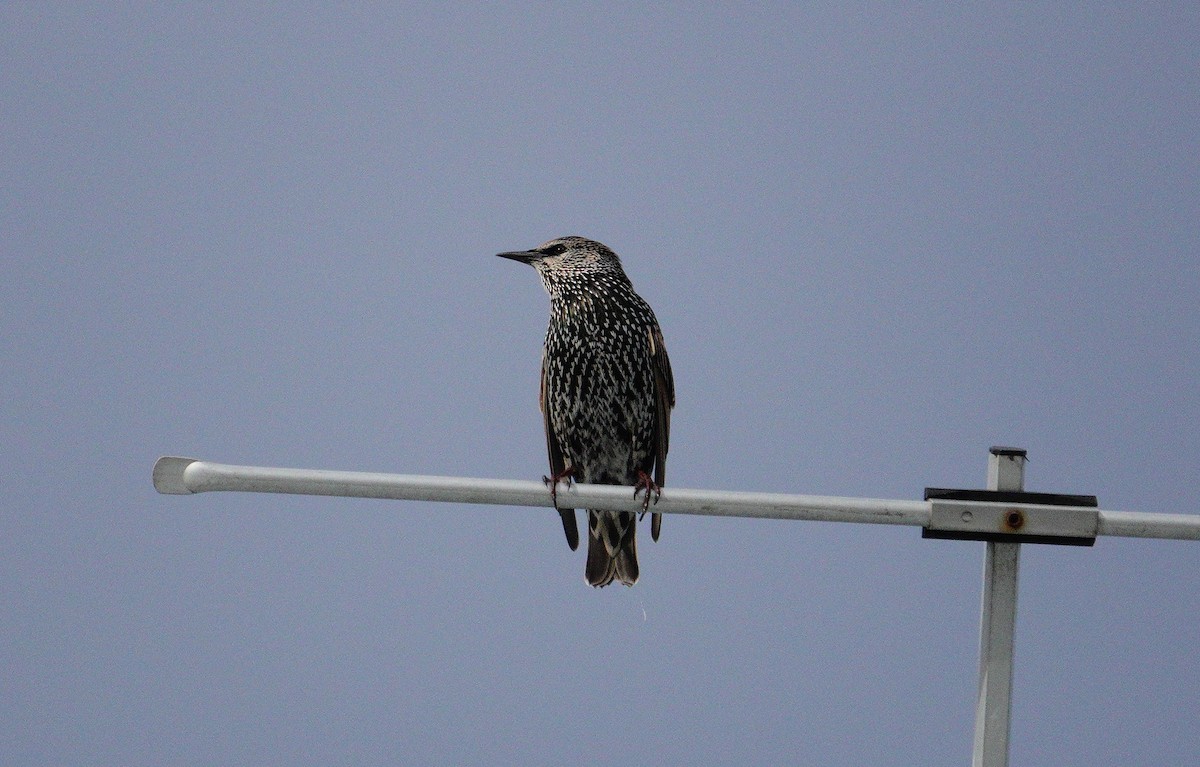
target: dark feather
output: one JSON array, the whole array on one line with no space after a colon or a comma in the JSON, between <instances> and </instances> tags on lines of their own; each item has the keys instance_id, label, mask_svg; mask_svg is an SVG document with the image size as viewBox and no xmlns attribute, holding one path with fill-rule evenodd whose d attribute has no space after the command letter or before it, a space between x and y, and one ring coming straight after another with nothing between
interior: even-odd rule
<instances>
[{"instance_id":1,"label":"dark feather","mask_svg":"<svg viewBox=\"0 0 1200 767\"><path fill-rule=\"evenodd\" d=\"M560 445L551 425L551 403L555 400L547 395L547 379L545 367L545 356L543 353L539 399L539 404L544 416L544 426L551 472L550 476L551 482L555 482L562 475L566 468ZM575 510L559 508L563 528L566 539L571 550L576 550L579 545L579 535Z\"/></svg>"},{"instance_id":2,"label":"dark feather","mask_svg":"<svg viewBox=\"0 0 1200 767\"><path fill-rule=\"evenodd\" d=\"M669 448L670 416L675 403L673 376L663 337L660 329L656 327L651 330L649 341L655 385L655 419L653 439L655 465L654 474L655 482L660 488L665 486L666 479L665 466L667 453ZM659 541L662 514L653 512L651 522L652 540Z\"/></svg>"},{"instance_id":3,"label":"dark feather","mask_svg":"<svg viewBox=\"0 0 1200 767\"><path fill-rule=\"evenodd\" d=\"M589 584L595 587L603 587L617 580L630 587L638 580L639 574L636 552L636 515L625 512L613 513L588 510L590 536L585 576Z\"/></svg>"}]
</instances>

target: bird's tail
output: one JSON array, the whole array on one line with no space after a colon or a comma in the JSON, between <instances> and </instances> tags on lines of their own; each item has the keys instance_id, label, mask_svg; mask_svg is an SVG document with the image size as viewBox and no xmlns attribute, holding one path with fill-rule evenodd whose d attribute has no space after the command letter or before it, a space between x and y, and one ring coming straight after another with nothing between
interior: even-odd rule
<instances>
[{"instance_id":1,"label":"bird's tail","mask_svg":"<svg viewBox=\"0 0 1200 767\"><path fill-rule=\"evenodd\" d=\"M588 510L589 530L589 542L586 569L586 578L589 584L595 587L603 587L616 580L630 587L638 580L639 572L636 551L636 514L627 512L611 512Z\"/></svg>"}]
</instances>

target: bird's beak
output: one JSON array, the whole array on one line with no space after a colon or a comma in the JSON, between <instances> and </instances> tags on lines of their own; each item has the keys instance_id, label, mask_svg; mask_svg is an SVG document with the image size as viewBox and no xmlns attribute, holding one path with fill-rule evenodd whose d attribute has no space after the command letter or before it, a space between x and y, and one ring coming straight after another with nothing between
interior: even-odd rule
<instances>
[{"instance_id":1,"label":"bird's beak","mask_svg":"<svg viewBox=\"0 0 1200 767\"><path fill-rule=\"evenodd\" d=\"M500 257L506 258L531 265L545 256L540 252L531 250L529 251L521 251L507 252L496 254Z\"/></svg>"}]
</instances>

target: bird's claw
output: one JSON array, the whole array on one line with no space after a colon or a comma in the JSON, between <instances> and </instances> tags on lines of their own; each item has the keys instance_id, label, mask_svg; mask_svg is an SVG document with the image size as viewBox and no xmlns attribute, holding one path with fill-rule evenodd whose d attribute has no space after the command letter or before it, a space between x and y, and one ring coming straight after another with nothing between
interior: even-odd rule
<instances>
[{"instance_id":1,"label":"bird's claw","mask_svg":"<svg viewBox=\"0 0 1200 767\"><path fill-rule=\"evenodd\" d=\"M559 482L565 479L569 488L573 483L575 471L573 467L569 467L560 472L555 473L550 476L543 476L543 482L549 487L554 505L557 508L557 486Z\"/></svg>"},{"instance_id":2,"label":"bird's claw","mask_svg":"<svg viewBox=\"0 0 1200 767\"><path fill-rule=\"evenodd\" d=\"M638 497L639 493L644 491L645 494L643 499L641 513L639 517L639 522L642 517L646 513L651 502L651 494L653 494L653 503L657 504L662 492L660 487L656 484L648 474L639 470L638 473L638 480L634 487L634 499Z\"/></svg>"}]
</instances>

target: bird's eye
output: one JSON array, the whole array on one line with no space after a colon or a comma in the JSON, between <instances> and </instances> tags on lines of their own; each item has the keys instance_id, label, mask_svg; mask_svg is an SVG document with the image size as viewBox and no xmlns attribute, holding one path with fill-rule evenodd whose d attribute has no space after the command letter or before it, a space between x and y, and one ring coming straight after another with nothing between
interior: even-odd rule
<instances>
[{"instance_id":1,"label":"bird's eye","mask_svg":"<svg viewBox=\"0 0 1200 767\"><path fill-rule=\"evenodd\" d=\"M566 246L560 243L558 243L546 248L543 252L549 256L555 256L563 253L567 250Z\"/></svg>"}]
</instances>

